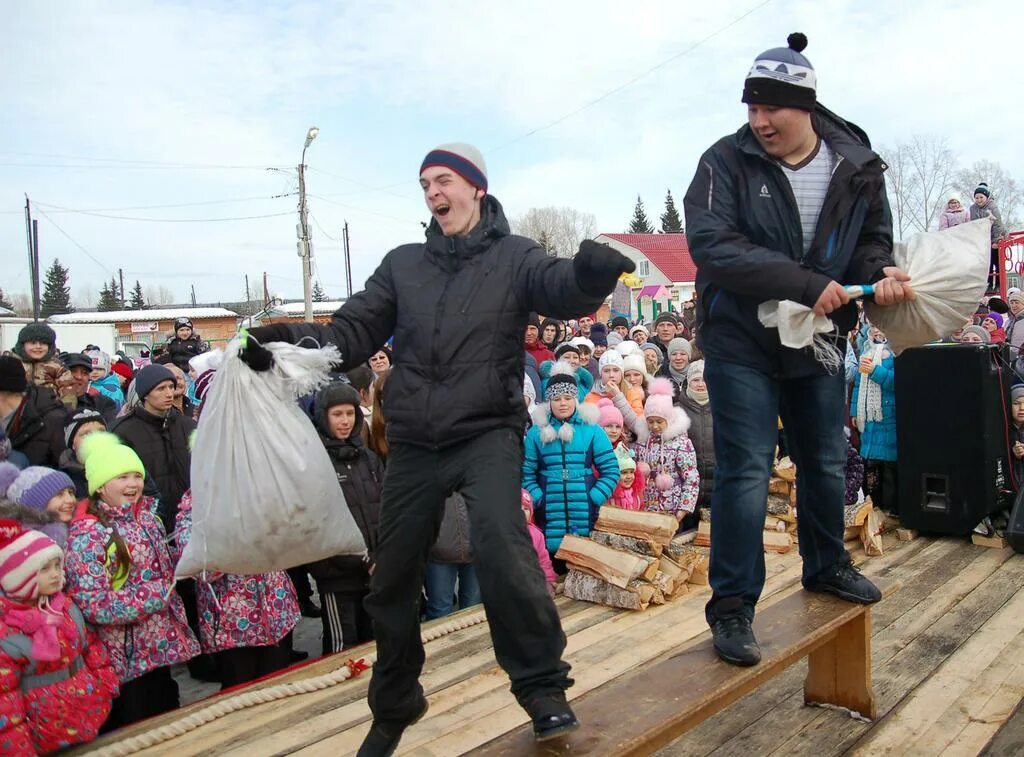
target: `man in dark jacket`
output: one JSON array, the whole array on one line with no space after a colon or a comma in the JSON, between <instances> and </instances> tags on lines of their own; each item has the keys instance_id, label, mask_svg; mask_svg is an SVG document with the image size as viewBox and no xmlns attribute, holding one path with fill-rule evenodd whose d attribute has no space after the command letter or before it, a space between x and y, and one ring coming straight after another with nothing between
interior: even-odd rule
<instances>
[{"instance_id":1,"label":"man in dark jacket","mask_svg":"<svg viewBox=\"0 0 1024 757\"><path fill-rule=\"evenodd\" d=\"M183 495L190 487L190 456L189 439L196 426L193 420L181 414L173 405L176 376L163 365L149 365L140 370L135 378L135 387L141 403L133 412L117 421L110 429L140 456L147 473L147 488L152 487L159 500L158 508L160 517L168 534L173 531L179 503Z\"/></svg>"},{"instance_id":2,"label":"man in dark jacket","mask_svg":"<svg viewBox=\"0 0 1024 757\"><path fill-rule=\"evenodd\" d=\"M378 456L364 446L362 431L365 424L359 394L350 384L335 382L321 389L315 396L313 408L314 423L333 465L348 507L366 543L368 551L366 556L350 555L332 557L310 564L309 571L316 581L322 604L323 655L330 654L373 639L371 621L362 604L369 590L369 573L378 540L382 485L384 480L384 468Z\"/></svg>"},{"instance_id":3,"label":"man in dark jacket","mask_svg":"<svg viewBox=\"0 0 1024 757\"><path fill-rule=\"evenodd\" d=\"M450 144L431 151L420 166L420 185L433 218L425 243L409 244L391 250L360 292L335 313L329 325L277 325L253 330L243 356L256 369L270 367L269 353L258 348L259 341L297 341L306 335L337 344L346 365L361 364L393 334L395 363L385 389L389 457L374 574L365 607L373 618L378 654L367 698L375 719L359 755L391 754L406 726L423 716L428 706L418 679L424 657L416 608L422 585L427 552L437 533L448 493L461 491L468 507L477 572L497 659L510 676L512 692L531 716L536 737L550 738L578 726L563 692L572 684L562 657L565 637L532 548L519 503L525 421L523 343L529 313L541 312L565 320L597 309L632 262L609 247L585 240L573 260L550 258L535 241L511 234L501 204L487 192L486 168L478 150L466 144Z\"/></svg>"},{"instance_id":4,"label":"man in dark jacket","mask_svg":"<svg viewBox=\"0 0 1024 757\"><path fill-rule=\"evenodd\" d=\"M176 365L184 372L188 372L190 359L206 351L206 347L199 336L194 332L191 320L186 317L181 317L175 320L175 335L166 343L166 355L168 360Z\"/></svg>"},{"instance_id":5,"label":"man in dark jacket","mask_svg":"<svg viewBox=\"0 0 1024 757\"><path fill-rule=\"evenodd\" d=\"M110 425L116 418L118 407L114 401L90 386L90 377L92 369L92 360L80 353L70 353L63 361L69 373L60 383L60 393L63 400L71 410L94 410L103 416L105 424Z\"/></svg>"},{"instance_id":6,"label":"man in dark jacket","mask_svg":"<svg viewBox=\"0 0 1024 757\"><path fill-rule=\"evenodd\" d=\"M13 450L22 454L27 458L30 465L56 468L65 447L63 431L66 410L53 391L45 387L29 383L20 360L13 356L1 356L0 361L0 429L6 433Z\"/></svg>"},{"instance_id":7,"label":"man in dark jacket","mask_svg":"<svg viewBox=\"0 0 1024 757\"><path fill-rule=\"evenodd\" d=\"M668 358L668 348L669 344L676 336L677 329L676 328L677 321L675 316L669 312L662 312L655 320L653 328L654 332L650 337L648 341L654 344L662 351L663 359L667 364Z\"/></svg>"},{"instance_id":8,"label":"man in dark jacket","mask_svg":"<svg viewBox=\"0 0 1024 757\"><path fill-rule=\"evenodd\" d=\"M780 412L798 471L799 540L804 561L802 582L808 590L832 592L849 601L869 603L881 598L877 588L854 568L843 546L845 384L842 372L831 376L808 351L781 347L777 330L763 327L757 317L758 303L769 300L796 300L837 323L837 355L844 355L843 335L853 326L856 312L843 285L875 283L875 302L885 306L911 296L907 275L892 265L892 227L883 178L884 163L868 146L866 135L816 104L815 70L802 54L807 38L798 33L789 37L790 47L762 52L747 77L742 99L748 106L748 125L717 142L703 155L685 198L688 242L698 270L700 346L706 359L705 378L710 394L715 430L716 476L712 502L712 597L706 609L718 656L737 665L754 665L761 655L750 625L766 577L761 534Z\"/></svg>"}]
</instances>

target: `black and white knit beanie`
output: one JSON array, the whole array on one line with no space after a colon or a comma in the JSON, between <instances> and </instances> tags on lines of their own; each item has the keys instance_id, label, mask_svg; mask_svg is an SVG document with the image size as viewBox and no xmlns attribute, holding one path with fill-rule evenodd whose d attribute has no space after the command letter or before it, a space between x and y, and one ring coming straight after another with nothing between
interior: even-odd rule
<instances>
[{"instance_id":1,"label":"black and white knit beanie","mask_svg":"<svg viewBox=\"0 0 1024 757\"><path fill-rule=\"evenodd\" d=\"M816 74L811 63L802 53L807 44L807 37L801 33L793 33L787 39L788 47L768 49L757 57L746 78L742 99L742 103L794 108L810 111L814 110L816 103Z\"/></svg>"}]
</instances>

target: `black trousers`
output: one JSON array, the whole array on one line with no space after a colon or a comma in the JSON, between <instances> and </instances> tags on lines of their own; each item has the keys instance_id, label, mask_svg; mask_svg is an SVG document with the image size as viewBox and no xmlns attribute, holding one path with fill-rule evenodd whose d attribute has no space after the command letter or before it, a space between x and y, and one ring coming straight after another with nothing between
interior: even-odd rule
<instances>
[{"instance_id":1,"label":"black trousers","mask_svg":"<svg viewBox=\"0 0 1024 757\"><path fill-rule=\"evenodd\" d=\"M418 681L425 658L420 636L420 600L429 549L436 538L442 520L445 497L454 490L463 493L468 510L475 567L497 661L511 678L511 691L522 705L541 695L565 690L570 686L569 665L560 659L567 641L533 549L520 506L523 440L513 429L496 429L452 447L437 451L405 444L392 444L385 478L379 536L370 590L364 605L372 618L378 653L367 698L376 720L408 720L416 714L423 691Z\"/></svg>"},{"instance_id":2,"label":"black trousers","mask_svg":"<svg viewBox=\"0 0 1024 757\"><path fill-rule=\"evenodd\" d=\"M245 647L223 650L213 655L223 689L242 684L255 680L287 667L290 663L291 641L289 634L276 644L263 646Z\"/></svg>"},{"instance_id":3,"label":"black trousers","mask_svg":"<svg viewBox=\"0 0 1024 757\"><path fill-rule=\"evenodd\" d=\"M179 688L177 682L173 679L169 665L149 671L138 678L120 684L120 693L113 701L111 711L101 730L103 733L179 708Z\"/></svg>"},{"instance_id":4,"label":"black trousers","mask_svg":"<svg viewBox=\"0 0 1024 757\"><path fill-rule=\"evenodd\" d=\"M894 461L869 460L865 461L866 465L865 486L865 493L870 496L875 507L882 509L895 516L899 516L898 464Z\"/></svg>"},{"instance_id":5,"label":"black trousers","mask_svg":"<svg viewBox=\"0 0 1024 757\"><path fill-rule=\"evenodd\" d=\"M373 640L373 628L370 616L363 606L364 595L355 595L331 592L322 592L321 597L323 614L322 619L323 634L322 652L324 656Z\"/></svg>"},{"instance_id":6,"label":"black trousers","mask_svg":"<svg viewBox=\"0 0 1024 757\"><path fill-rule=\"evenodd\" d=\"M302 603L310 601L313 594L313 590L308 573L308 565L300 565L287 569L287 572L295 588L298 601Z\"/></svg>"}]
</instances>

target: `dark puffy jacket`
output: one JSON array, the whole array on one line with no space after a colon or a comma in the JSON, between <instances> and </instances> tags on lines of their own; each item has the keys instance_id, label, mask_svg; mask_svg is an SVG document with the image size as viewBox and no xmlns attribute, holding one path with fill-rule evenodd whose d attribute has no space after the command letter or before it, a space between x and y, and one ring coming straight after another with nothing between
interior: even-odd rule
<instances>
[{"instance_id":1,"label":"dark puffy jacket","mask_svg":"<svg viewBox=\"0 0 1024 757\"><path fill-rule=\"evenodd\" d=\"M66 408L53 391L45 387L29 384L20 407L16 410L7 430L7 434L13 449L26 455L31 465L56 468L62 453L66 448L64 437L64 423L66 416Z\"/></svg>"},{"instance_id":2,"label":"dark puffy jacket","mask_svg":"<svg viewBox=\"0 0 1024 757\"><path fill-rule=\"evenodd\" d=\"M315 397L313 406L314 422L333 465L347 505L363 537L368 549L367 560L358 555L335 556L309 564L309 571L316 581L319 592L330 592L353 596L362 596L369 589L369 569L378 541L384 467L379 457L364 446L362 440L363 414L359 405L359 395L351 386L344 384L332 384L320 390ZM340 440L330 437L325 415L327 410L334 405L341 404L354 404L355 424L348 439Z\"/></svg>"},{"instance_id":3,"label":"dark puffy jacket","mask_svg":"<svg viewBox=\"0 0 1024 757\"><path fill-rule=\"evenodd\" d=\"M184 493L190 489L190 454L189 439L196 426L194 421L173 408L162 418L149 412L140 404L131 413L118 421L110 430L139 455L147 473L147 491L152 491L159 500L158 514L167 532L173 532L179 503Z\"/></svg>"},{"instance_id":4,"label":"dark puffy jacket","mask_svg":"<svg viewBox=\"0 0 1024 757\"><path fill-rule=\"evenodd\" d=\"M176 336L172 337L166 344L165 353L170 361L180 368L187 374L189 369L189 359L207 351L206 346L198 335L194 333L187 340L183 340Z\"/></svg>"},{"instance_id":5,"label":"dark puffy jacket","mask_svg":"<svg viewBox=\"0 0 1024 757\"><path fill-rule=\"evenodd\" d=\"M118 406L113 400L97 391L94 393L88 391L83 395L76 397L76 409L89 409L94 410L99 413L103 418L105 423L109 426L116 420L118 410Z\"/></svg>"},{"instance_id":6,"label":"dark puffy jacket","mask_svg":"<svg viewBox=\"0 0 1024 757\"><path fill-rule=\"evenodd\" d=\"M698 508L709 507L714 485L714 472L716 459L714 445L713 421L710 402L702 405L692 400L684 391L679 402L689 418L691 423L687 433L694 447L700 479L698 501Z\"/></svg>"},{"instance_id":7,"label":"dark puffy jacket","mask_svg":"<svg viewBox=\"0 0 1024 757\"><path fill-rule=\"evenodd\" d=\"M703 155L684 201L689 248L697 267L699 345L707 358L747 365L770 374L790 376L819 375L826 370L807 352L781 347L777 330L763 327L756 316L759 303L769 300L792 300L812 307L831 279L845 285L872 283L883 277L882 268L892 265L892 220L882 175L887 166L869 147L864 133L820 107L811 117L815 130L836 154L838 161L820 214L815 237L807 255L803 253L801 223L791 186L777 162L763 151L748 125L717 142ZM856 309L852 303L831 315L843 335L856 323ZM846 348L840 339L840 354Z\"/></svg>"},{"instance_id":8,"label":"dark puffy jacket","mask_svg":"<svg viewBox=\"0 0 1024 757\"><path fill-rule=\"evenodd\" d=\"M549 257L535 241L511 233L500 203L488 194L481 203L481 221L466 237L445 237L433 221L425 243L403 245L389 252L367 281L365 290L353 296L333 315L330 325L300 324L287 326L294 342L307 335L339 346L346 370L364 362L394 334L394 366L384 389L388 441L438 449L465 441L495 428L508 427L522 433L527 419L522 391L524 370L523 337L529 312L542 312L565 320L596 309L608 292L586 292L578 285L573 261Z\"/></svg>"}]
</instances>

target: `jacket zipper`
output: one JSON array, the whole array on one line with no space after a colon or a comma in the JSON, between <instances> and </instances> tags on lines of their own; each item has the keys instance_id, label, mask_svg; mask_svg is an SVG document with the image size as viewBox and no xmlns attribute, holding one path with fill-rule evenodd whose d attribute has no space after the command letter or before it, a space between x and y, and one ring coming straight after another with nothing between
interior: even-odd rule
<instances>
[{"instance_id":1,"label":"jacket zipper","mask_svg":"<svg viewBox=\"0 0 1024 757\"><path fill-rule=\"evenodd\" d=\"M468 314L469 308L473 301L485 282L487 277L492 273L495 267L493 265L486 270L480 278L474 285L469 295L460 310L460 314L464 316Z\"/></svg>"},{"instance_id":2,"label":"jacket zipper","mask_svg":"<svg viewBox=\"0 0 1024 757\"><path fill-rule=\"evenodd\" d=\"M452 279L452 274L448 273L435 313L435 320L431 347L432 367L435 371L439 363L439 347L441 327L441 322L448 292ZM429 383L425 409L427 419L431 418L432 397L437 375L433 373ZM453 239L451 245L451 253L455 254L454 248L455 244ZM435 443L432 447L437 450L438 445Z\"/></svg>"},{"instance_id":3,"label":"jacket zipper","mask_svg":"<svg viewBox=\"0 0 1024 757\"><path fill-rule=\"evenodd\" d=\"M562 460L562 489L564 509L565 534L570 534L568 491L568 472L565 446L565 442L560 439L561 454Z\"/></svg>"}]
</instances>

